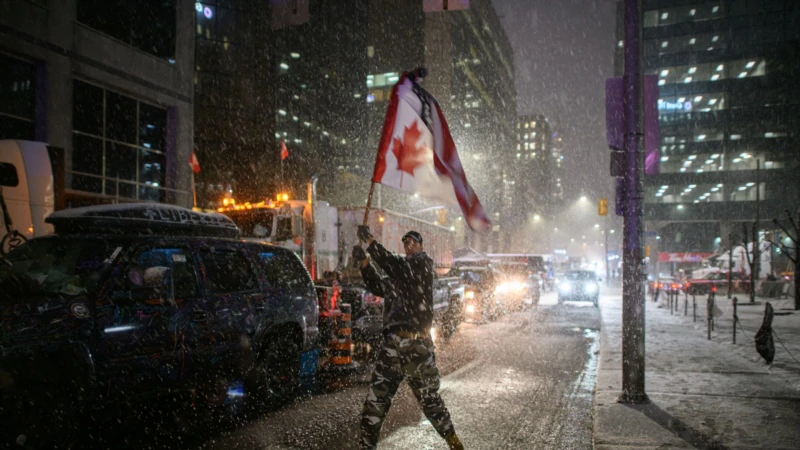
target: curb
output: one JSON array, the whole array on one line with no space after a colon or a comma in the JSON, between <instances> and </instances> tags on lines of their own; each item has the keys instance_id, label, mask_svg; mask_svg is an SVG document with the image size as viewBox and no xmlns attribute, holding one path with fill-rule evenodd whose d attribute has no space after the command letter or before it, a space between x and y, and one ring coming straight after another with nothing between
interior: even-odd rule
<instances>
[{"instance_id":1,"label":"curb","mask_svg":"<svg viewBox=\"0 0 800 450\"><path fill-rule=\"evenodd\" d=\"M600 312L600 330L599 349L596 378L599 382L599 376L605 365L603 356L606 348L608 339L605 322L603 318L602 309ZM597 444L596 443L598 424L597 397L598 386L596 382L595 384L592 401L592 448L595 449ZM602 302L600 306L602 307Z\"/></svg>"}]
</instances>

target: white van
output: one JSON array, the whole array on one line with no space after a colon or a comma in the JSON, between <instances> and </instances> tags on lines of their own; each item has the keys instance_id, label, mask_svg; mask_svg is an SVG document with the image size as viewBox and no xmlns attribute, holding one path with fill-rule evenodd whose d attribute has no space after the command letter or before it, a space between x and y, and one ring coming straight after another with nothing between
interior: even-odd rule
<instances>
[{"instance_id":1,"label":"white van","mask_svg":"<svg viewBox=\"0 0 800 450\"><path fill-rule=\"evenodd\" d=\"M0 239L4 238L11 230L16 230L28 239L52 233L52 225L45 223L45 218L56 209L63 205L63 150L50 146L42 142L15 140L0 140L0 188L2 188L2 195L11 223L10 230L0 211Z\"/></svg>"}]
</instances>

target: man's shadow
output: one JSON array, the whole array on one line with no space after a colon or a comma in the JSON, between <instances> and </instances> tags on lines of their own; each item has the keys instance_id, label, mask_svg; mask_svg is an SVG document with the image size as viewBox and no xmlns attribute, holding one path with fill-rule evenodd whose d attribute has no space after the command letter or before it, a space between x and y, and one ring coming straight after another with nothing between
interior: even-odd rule
<instances>
[{"instance_id":1,"label":"man's shadow","mask_svg":"<svg viewBox=\"0 0 800 450\"><path fill-rule=\"evenodd\" d=\"M729 448L711 436L700 431L693 429L683 422L668 413L652 402L645 404L627 404L628 407L640 412L654 422L695 448L707 450L728 450Z\"/></svg>"}]
</instances>

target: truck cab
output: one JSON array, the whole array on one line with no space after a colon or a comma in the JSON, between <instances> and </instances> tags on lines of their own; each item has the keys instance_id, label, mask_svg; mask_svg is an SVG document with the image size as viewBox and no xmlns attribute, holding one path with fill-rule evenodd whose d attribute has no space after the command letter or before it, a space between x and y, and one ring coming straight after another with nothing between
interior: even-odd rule
<instances>
[{"instance_id":1,"label":"truck cab","mask_svg":"<svg viewBox=\"0 0 800 450\"><path fill-rule=\"evenodd\" d=\"M41 142L17 140L0 140L0 185L4 209L2 228L0 236L4 245L2 251L6 253L9 249L9 235L16 231L24 240L53 233L53 226L45 222L45 218L55 210L63 208L63 150Z\"/></svg>"}]
</instances>

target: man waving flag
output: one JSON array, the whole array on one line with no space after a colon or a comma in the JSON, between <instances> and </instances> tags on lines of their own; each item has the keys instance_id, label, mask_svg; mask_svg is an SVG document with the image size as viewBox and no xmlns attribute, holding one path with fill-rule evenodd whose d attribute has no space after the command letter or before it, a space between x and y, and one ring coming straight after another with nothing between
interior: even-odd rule
<instances>
[{"instance_id":1,"label":"man waving flag","mask_svg":"<svg viewBox=\"0 0 800 450\"><path fill-rule=\"evenodd\" d=\"M476 195L467 180L445 118L436 100L415 81L425 76L425 70L421 68L411 73L404 73L393 88L384 124L372 181L381 184L455 205L459 205L471 229L478 232L488 232L491 224Z\"/></svg>"}]
</instances>

